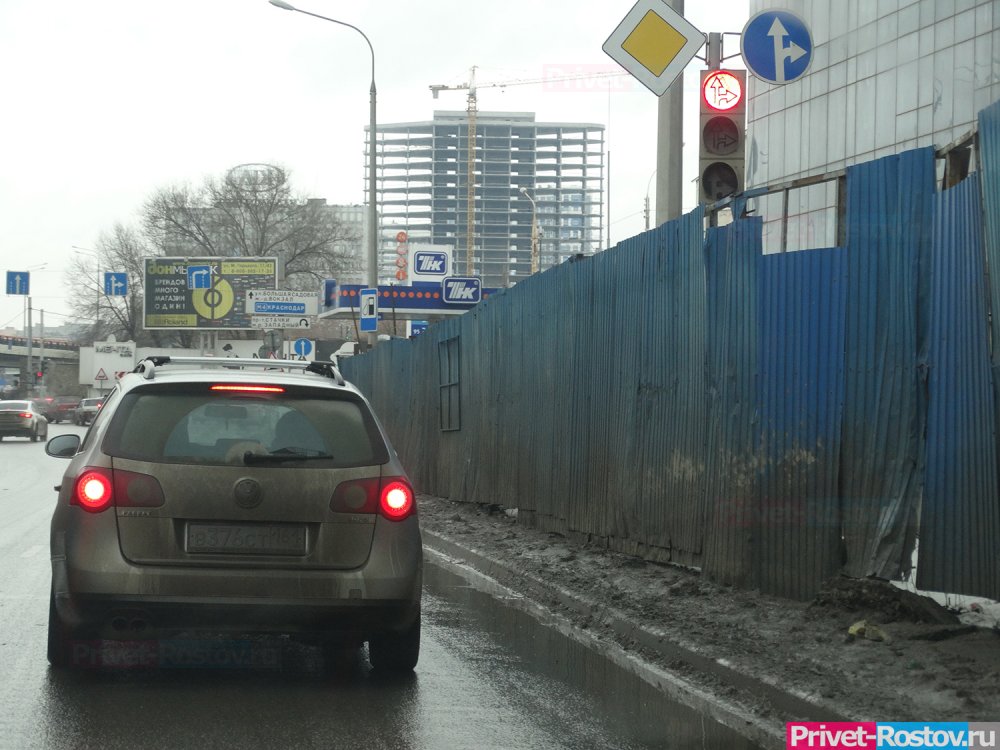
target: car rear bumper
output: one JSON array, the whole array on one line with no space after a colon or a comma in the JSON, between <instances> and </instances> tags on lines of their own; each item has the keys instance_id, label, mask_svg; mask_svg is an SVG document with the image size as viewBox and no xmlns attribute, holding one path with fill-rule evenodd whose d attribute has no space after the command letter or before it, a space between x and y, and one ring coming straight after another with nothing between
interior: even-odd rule
<instances>
[{"instance_id":1,"label":"car rear bumper","mask_svg":"<svg viewBox=\"0 0 1000 750\"><path fill-rule=\"evenodd\" d=\"M144 632L199 630L253 632L311 633L346 637L406 629L419 613L422 577L422 550L416 516L375 533L367 563L352 569L300 568L290 561L282 568L266 562L236 566L182 565L139 565L127 561L120 552L114 513L87 514L77 507L60 507L54 516L51 542L52 562L52 589L60 619L73 629L96 632L109 638ZM68 528L58 522L62 513L81 515Z\"/></svg>"},{"instance_id":2,"label":"car rear bumper","mask_svg":"<svg viewBox=\"0 0 1000 750\"><path fill-rule=\"evenodd\" d=\"M187 632L228 633L270 633L293 634L324 640L337 640L357 645L373 635L404 630L420 615L419 590L415 599L373 601L361 599L307 603L296 599L260 600L216 597L200 599L181 598L74 595L56 596L55 603L61 620L78 632L81 638L124 639L152 638Z\"/></svg>"}]
</instances>

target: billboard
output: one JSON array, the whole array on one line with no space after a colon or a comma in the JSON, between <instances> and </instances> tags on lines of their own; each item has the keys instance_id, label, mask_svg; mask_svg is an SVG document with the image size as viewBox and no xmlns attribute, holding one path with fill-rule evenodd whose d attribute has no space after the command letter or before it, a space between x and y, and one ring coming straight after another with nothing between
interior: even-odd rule
<instances>
[{"instance_id":1,"label":"billboard","mask_svg":"<svg viewBox=\"0 0 1000 750\"><path fill-rule=\"evenodd\" d=\"M174 258L156 257L144 259L144 327L148 329L182 329L241 330L255 328L245 304L247 292L255 290L274 290L276 286L276 259L268 257L214 258Z\"/></svg>"}]
</instances>

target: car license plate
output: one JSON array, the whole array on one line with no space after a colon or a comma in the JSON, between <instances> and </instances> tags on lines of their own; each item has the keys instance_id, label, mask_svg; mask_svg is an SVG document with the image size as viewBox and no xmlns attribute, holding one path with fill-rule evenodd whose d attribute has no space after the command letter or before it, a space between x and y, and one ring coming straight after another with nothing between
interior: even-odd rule
<instances>
[{"instance_id":1,"label":"car license plate","mask_svg":"<svg viewBox=\"0 0 1000 750\"><path fill-rule=\"evenodd\" d=\"M192 553L215 553L281 555L304 555L306 551L306 527L301 525L268 525L188 523L187 528L187 552Z\"/></svg>"}]
</instances>

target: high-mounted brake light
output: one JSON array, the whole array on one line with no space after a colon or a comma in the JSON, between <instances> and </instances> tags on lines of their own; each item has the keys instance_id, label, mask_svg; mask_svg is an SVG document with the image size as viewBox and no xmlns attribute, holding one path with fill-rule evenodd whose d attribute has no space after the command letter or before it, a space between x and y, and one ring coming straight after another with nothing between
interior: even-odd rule
<instances>
[{"instance_id":1,"label":"high-mounted brake light","mask_svg":"<svg viewBox=\"0 0 1000 750\"><path fill-rule=\"evenodd\" d=\"M253 385L226 385L220 384L211 386L210 390L214 391L231 392L269 393L285 393L285 388L275 386Z\"/></svg>"}]
</instances>

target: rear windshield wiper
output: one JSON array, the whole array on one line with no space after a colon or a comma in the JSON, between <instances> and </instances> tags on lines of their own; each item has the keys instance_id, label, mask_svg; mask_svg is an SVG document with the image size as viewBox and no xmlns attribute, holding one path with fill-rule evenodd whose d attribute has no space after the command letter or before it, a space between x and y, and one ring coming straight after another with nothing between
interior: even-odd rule
<instances>
[{"instance_id":1,"label":"rear windshield wiper","mask_svg":"<svg viewBox=\"0 0 1000 750\"><path fill-rule=\"evenodd\" d=\"M248 451L243 454L244 464L249 465L253 464L276 463L294 461L329 460L335 458L331 454L304 448L282 448L270 453L261 454Z\"/></svg>"}]
</instances>

